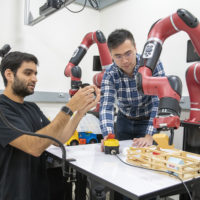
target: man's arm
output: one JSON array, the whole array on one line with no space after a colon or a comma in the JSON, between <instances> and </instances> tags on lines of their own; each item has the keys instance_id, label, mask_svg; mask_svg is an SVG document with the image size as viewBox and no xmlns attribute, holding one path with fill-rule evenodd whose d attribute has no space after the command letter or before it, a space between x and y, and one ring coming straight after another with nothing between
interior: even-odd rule
<instances>
[{"instance_id":1,"label":"man's arm","mask_svg":"<svg viewBox=\"0 0 200 200\"><path fill-rule=\"evenodd\" d=\"M76 113L67 124L64 129L62 133L59 138L59 140L63 143L64 143L69 140L69 139L74 133L80 121L87 111L88 111L92 108L96 106L100 99L100 90L97 88L95 88L95 90L96 96L95 101L92 102L82 109L77 111Z\"/></svg>"},{"instance_id":2,"label":"man's arm","mask_svg":"<svg viewBox=\"0 0 200 200\"><path fill-rule=\"evenodd\" d=\"M159 100L157 96L153 96L152 98L152 102L153 106L151 112L150 117L146 131L146 133L145 137L138 138L134 138L133 141L133 146L141 147L148 146L152 145L153 141L152 135L158 131L154 128L153 124L153 120L157 113Z\"/></svg>"},{"instance_id":3,"label":"man's arm","mask_svg":"<svg viewBox=\"0 0 200 200\"><path fill-rule=\"evenodd\" d=\"M114 135L114 111L115 93L114 85L111 77L110 74L105 73L101 84L101 91L100 110L100 126L103 137L103 138L101 141L101 150L103 153L104 149L104 140L106 140L108 136L107 137L108 133L113 133Z\"/></svg>"},{"instance_id":4,"label":"man's arm","mask_svg":"<svg viewBox=\"0 0 200 200\"><path fill-rule=\"evenodd\" d=\"M25 135L23 135L19 137L10 142L10 145L21 150L34 156L40 156L47 147L53 143L53 141L51 140L33 136ZM93 92L96 90L94 86L87 86L87 87L80 89L65 106L69 107L73 112L78 111L86 111L85 107L86 108L90 108L91 105L96 105L97 100L99 96L95 101ZM62 137L63 131L66 126L66 125L70 120L70 116L65 113L61 111L60 111L52 122L48 125L41 129L36 132L38 134L42 134L46 135L51 136L59 140ZM75 129L80 119L76 118L74 120L75 125L70 125ZM65 130L68 131L70 130Z\"/></svg>"},{"instance_id":5,"label":"man's arm","mask_svg":"<svg viewBox=\"0 0 200 200\"><path fill-rule=\"evenodd\" d=\"M105 73L101 84L101 91L100 110L100 116L99 114L100 120L100 125L101 131L104 137L110 133L114 133L114 111L115 95L116 91L115 93L114 83L113 83L111 75L109 73Z\"/></svg>"}]
</instances>

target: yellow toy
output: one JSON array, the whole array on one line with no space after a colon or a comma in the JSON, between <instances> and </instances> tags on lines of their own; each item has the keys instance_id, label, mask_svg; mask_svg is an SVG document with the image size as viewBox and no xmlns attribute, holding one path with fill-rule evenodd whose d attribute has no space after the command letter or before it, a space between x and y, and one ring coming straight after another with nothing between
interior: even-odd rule
<instances>
[{"instance_id":1,"label":"yellow toy","mask_svg":"<svg viewBox=\"0 0 200 200\"><path fill-rule=\"evenodd\" d=\"M115 138L115 135L110 133L109 135L108 133L108 136L106 140L104 140L104 152L107 154L119 154L119 141L117 139L113 139Z\"/></svg>"},{"instance_id":2,"label":"yellow toy","mask_svg":"<svg viewBox=\"0 0 200 200\"><path fill-rule=\"evenodd\" d=\"M154 133L153 138L158 145L157 148L169 149L173 149L174 147L174 145L169 145L169 139L168 135L160 133L161 134L155 134Z\"/></svg>"},{"instance_id":3,"label":"yellow toy","mask_svg":"<svg viewBox=\"0 0 200 200\"><path fill-rule=\"evenodd\" d=\"M70 144L71 146L78 145L80 143L79 138L78 132L76 130L73 135L71 137L65 144L69 146Z\"/></svg>"}]
</instances>

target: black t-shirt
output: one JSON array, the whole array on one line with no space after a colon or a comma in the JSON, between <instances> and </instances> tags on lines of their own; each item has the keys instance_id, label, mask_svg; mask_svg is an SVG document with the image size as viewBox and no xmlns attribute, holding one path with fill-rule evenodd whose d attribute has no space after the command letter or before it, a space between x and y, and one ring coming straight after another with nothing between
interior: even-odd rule
<instances>
[{"instance_id":1,"label":"black t-shirt","mask_svg":"<svg viewBox=\"0 0 200 200\"><path fill-rule=\"evenodd\" d=\"M9 145L9 143L18 137L22 135L22 133L20 133L7 127L2 121L0 118L0 200L48 200L48 186L46 170L46 158L44 153L39 157L35 157ZM44 115L36 104L31 102L17 103L8 98L4 95L0 95L0 111L4 113L9 122L18 128L24 130L35 132L45 126L49 124L49 121Z\"/></svg>"}]
</instances>

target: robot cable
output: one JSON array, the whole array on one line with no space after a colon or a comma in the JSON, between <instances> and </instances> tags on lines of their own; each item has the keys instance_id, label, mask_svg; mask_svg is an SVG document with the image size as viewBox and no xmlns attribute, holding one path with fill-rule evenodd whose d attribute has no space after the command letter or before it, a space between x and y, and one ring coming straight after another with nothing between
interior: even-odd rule
<instances>
[{"instance_id":1,"label":"robot cable","mask_svg":"<svg viewBox=\"0 0 200 200\"><path fill-rule=\"evenodd\" d=\"M66 6L65 7L66 9L73 13L78 13L84 10L86 6L87 2L88 1L92 8L97 9L95 10L99 10L99 5L97 1L98 0L85 0L85 1L82 8L80 10L76 11L74 11L70 9Z\"/></svg>"}]
</instances>

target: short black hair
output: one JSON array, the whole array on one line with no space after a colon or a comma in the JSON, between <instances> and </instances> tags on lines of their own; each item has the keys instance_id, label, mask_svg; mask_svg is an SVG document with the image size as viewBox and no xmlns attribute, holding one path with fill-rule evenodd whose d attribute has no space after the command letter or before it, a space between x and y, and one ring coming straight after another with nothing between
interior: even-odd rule
<instances>
[{"instance_id":1,"label":"short black hair","mask_svg":"<svg viewBox=\"0 0 200 200\"><path fill-rule=\"evenodd\" d=\"M5 76L5 73L6 69L9 69L15 73L13 74L16 74L18 69L24 61L25 62L34 62L37 66L38 64L38 60L34 55L27 53L20 52L18 51L14 51L16 52L11 52L9 53L2 59L0 67L2 78L3 76L4 85L7 86L7 80Z\"/></svg>"},{"instance_id":2,"label":"short black hair","mask_svg":"<svg viewBox=\"0 0 200 200\"><path fill-rule=\"evenodd\" d=\"M127 40L127 39L132 41L132 42L135 47L135 41L133 36L131 32L125 29L117 29L111 33L108 37L107 42L108 47L110 51L113 49L117 48L120 45L126 40Z\"/></svg>"}]
</instances>

